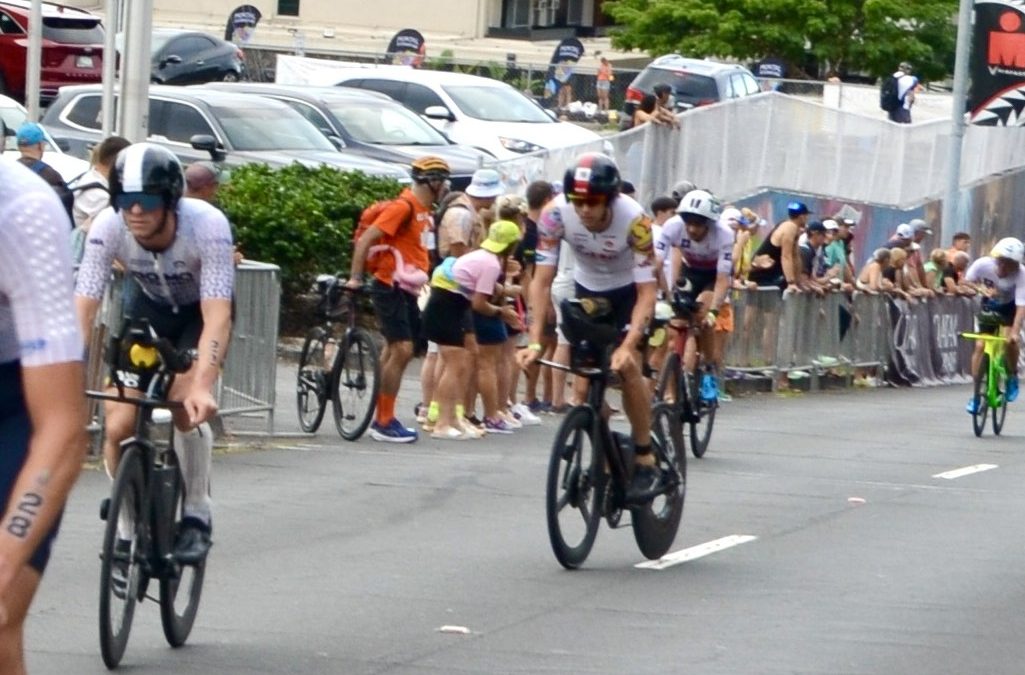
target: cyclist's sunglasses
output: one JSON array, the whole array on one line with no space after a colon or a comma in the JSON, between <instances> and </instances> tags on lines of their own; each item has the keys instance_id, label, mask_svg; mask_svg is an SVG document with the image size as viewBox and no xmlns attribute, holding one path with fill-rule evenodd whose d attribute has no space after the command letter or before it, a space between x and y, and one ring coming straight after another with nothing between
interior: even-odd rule
<instances>
[{"instance_id":1,"label":"cyclist's sunglasses","mask_svg":"<svg viewBox=\"0 0 1025 675\"><path fill-rule=\"evenodd\" d=\"M584 205L592 207L605 205L607 202L607 197L603 195L590 195L586 196L582 195L568 194L567 198L570 202L576 205Z\"/></svg>"},{"instance_id":2,"label":"cyclist's sunglasses","mask_svg":"<svg viewBox=\"0 0 1025 675\"><path fill-rule=\"evenodd\" d=\"M154 211L164 206L164 199L162 195L142 192L129 192L118 194L114 200L114 205L117 210L130 210L137 205L144 211Z\"/></svg>"}]
</instances>

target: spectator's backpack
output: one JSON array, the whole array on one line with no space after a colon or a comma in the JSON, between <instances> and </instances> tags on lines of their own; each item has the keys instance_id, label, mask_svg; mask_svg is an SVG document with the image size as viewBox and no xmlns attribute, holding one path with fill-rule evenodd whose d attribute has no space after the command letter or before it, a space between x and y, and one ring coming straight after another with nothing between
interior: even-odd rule
<instances>
[{"instance_id":1,"label":"spectator's backpack","mask_svg":"<svg viewBox=\"0 0 1025 675\"><path fill-rule=\"evenodd\" d=\"M354 248L362 236L379 218L386 207L397 201L405 202L409 208L409 213L403 226L404 227L409 224L412 220L416 211L413 202L407 197L401 195L393 200L383 200L376 202L365 208L361 214L358 224L353 233L353 244ZM371 260L372 256L368 254L366 265L367 271L372 272L376 270L376 264L372 265Z\"/></svg>"},{"instance_id":2,"label":"spectator's backpack","mask_svg":"<svg viewBox=\"0 0 1025 675\"><path fill-rule=\"evenodd\" d=\"M899 108L901 104L901 100L898 94L898 85L899 81L896 76L891 75L884 79L881 85L880 92L880 108L890 114Z\"/></svg>"},{"instance_id":3,"label":"spectator's backpack","mask_svg":"<svg viewBox=\"0 0 1025 675\"><path fill-rule=\"evenodd\" d=\"M467 206L463 203L456 203L454 202L466 193L460 191L450 191L438 203L433 213L433 220L435 232L435 247L431 252L431 261L432 269L442 262L439 251L437 247L442 220L449 209L454 208L469 210Z\"/></svg>"}]
</instances>

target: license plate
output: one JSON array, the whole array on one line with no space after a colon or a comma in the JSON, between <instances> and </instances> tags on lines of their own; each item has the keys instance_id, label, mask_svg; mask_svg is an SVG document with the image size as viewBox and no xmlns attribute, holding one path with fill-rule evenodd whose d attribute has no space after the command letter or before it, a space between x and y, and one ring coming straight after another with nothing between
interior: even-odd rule
<instances>
[{"instance_id":1,"label":"license plate","mask_svg":"<svg viewBox=\"0 0 1025 675\"><path fill-rule=\"evenodd\" d=\"M94 67L93 57L89 55L80 55L76 57L76 62L75 64L77 68L90 69Z\"/></svg>"}]
</instances>

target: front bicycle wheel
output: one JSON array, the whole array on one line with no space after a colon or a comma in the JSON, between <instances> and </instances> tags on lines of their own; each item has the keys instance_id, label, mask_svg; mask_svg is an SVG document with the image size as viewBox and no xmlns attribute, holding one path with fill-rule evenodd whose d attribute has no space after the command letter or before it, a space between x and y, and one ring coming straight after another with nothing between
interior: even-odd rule
<instances>
[{"instance_id":1,"label":"front bicycle wheel","mask_svg":"<svg viewBox=\"0 0 1025 675\"><path fill-rule=\"evenodd\" d=\"M652 411L652 448L664 479L674 486L667 492L654 498L651 502L632 510L632 522L635 539L641 553L648 559L658 559L669 550L677 533L683 510L686 486L686 454L681 425L677 411L669 403L656 403Z\"/></svg>"},{"instance_id":2,"label":"front bicycle wheel","mask_svg":"<svg viewBox=\"0 0 1025 675\"><path fill-rule=\"evenodd\" d=\"M99 609L99 630L101 654L105 665L111 669L118 666L126 649L140 587L145 583L145 572L142 565L146 555L146 533L145 529L143 456L137 447L129 446L122 454L112 488L109 506L106 513L106 527L102 546Z\"/></svg>"},{"instance_id":3,"label":"front bicycle wheel","mask_svg":"<svg viewBox=\"0 0 1025 675\"><path fill-rule=\"evenodd\" d=\"M332 406L336 428L343 438L350 441L358 440L366 430L373 418L380 384L380 362L377 347L369 333L358 328L349 332L343 340L334 364L331 376Z\"/></svg>"},{"instance_id":4,"label":"front bicycle wheel","mask_svg":"<svg viewBox=\"0 0 1025 675\"><path fill-rule=\"evenodd\" d=\"M323 328L318 327L311 330L307 335L301 352L297 376L297 409L300 426L305 433L315 433L319 427L325 412L328 393L328 368L325 354L329 336Z\"/></svg>"},{"instance_id":5,"label":"front bicycle wheel","mask_svg":"<svg viewBox=\"0 0 1025 675\"><path fill-rule=\"evenodd\" d=\"M999 396L1000 402L997 407L992 408L991 422L993 431L996 436L1001 434L1006 416L1007 406L1008 402L1006 396L1007 377L998 372L996 380L996 387Z\"/></svg>"},{"instance_id":6,"label":"front bicycle wheel","mask_svg":"<svg viewBox=\"0 0 1025 675\"><path fill-rule=\"evenodd\" d=\"M565 417L556 434L551 453L546 486L546 511L549 536L553 551L559 563L568 569L578 568L586 559L595 541L601 516L601 507L604 490L603 473L603 458L594 438L594 412L586 406L580 406L571 410Z\"/></svg>"},{"instance_id":7,"label":"front bicycle wheel","mask_svg":"<svg viewBox=\"0 0 1025 675\"><path fill-rule=\"evenodd\" d=\"M701 373L716 376L716 372L713 366L706 366L705 368L696 370L697 375L689 377L689 398L692 408L692 413L690 417L689 428L692 454L697 458L702 458L707 451L713 428L718 404L718 400L705 400L701 397L700 387Z\"/></svg>"},{"instance_id":8,"label":"front bicycle wheel","mask_svg":"<svg viewBox=\"0 0 1025 675\"><path fill-rule=\"evenodd\" d=\"M175 574L161 579L159 590L161 621L165 638L171 647L180 647L185 643L191 631L198 611L205 573L205 560L195 565L176 566ZM184 485L183 478L174 453L169 453L168 465L174 469L171 493L173 497L173 508L169 513L173 521L167 524L169 531L177 535L184 512Z\"/></svg>"},{"instance_id":9,"label":"front bicycle wheel","mask_svg":"<svg viewBox=\"0 0 1025 675\"><path fill-rule=\"evenodd\" d=\"M989 409L988 388L989 355L984 353L974 380L973 392L974 408L972 414L973 433L978 437L982 436L985 429L986 420Z\"/></svg>"}]
</instances>

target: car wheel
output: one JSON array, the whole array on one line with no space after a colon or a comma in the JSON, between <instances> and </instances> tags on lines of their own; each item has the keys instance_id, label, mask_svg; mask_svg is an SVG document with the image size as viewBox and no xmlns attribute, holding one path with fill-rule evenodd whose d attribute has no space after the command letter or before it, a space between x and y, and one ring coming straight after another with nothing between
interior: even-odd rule
<instances>
[{"instance_id":1,"label":"car wheel","mask_svg":"<svg viewBox=\"0 0 1025 675\"><path fill-rule=\"evenodd\" d=\"M240 78L238 73L232 70L229 70L224 73L222 77L222 81L227 82L239 82Z\"/></svg>"}]
</instances>

